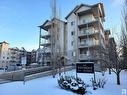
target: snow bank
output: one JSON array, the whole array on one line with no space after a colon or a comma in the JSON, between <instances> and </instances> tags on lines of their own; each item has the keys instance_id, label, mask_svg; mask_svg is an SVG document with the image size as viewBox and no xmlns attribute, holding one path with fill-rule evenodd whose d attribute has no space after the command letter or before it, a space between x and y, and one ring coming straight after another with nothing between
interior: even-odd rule
<instances>
[{"instance_id":1,"label":"snow bank","mask_svg":"<svg viewBox=\"0 0 127 95\"><path fill-rule=\"evenodd\" d=\"M59 87L57 82L58 76L57 74L56 78L52 78L52 76L45 77L36 79L29 81L26 82L24 86L23 82L15 82L3 84L0 84L0 95L78 95L74 93L73 92L64 90ZM101 88L100 88L96 90L92 90L92 87L88 87L87 91L89 92L85 95L122 95L122 89L127 89L127 72L123 71L122 70L121 77L121 85L117 85L116 82L116 77L114 73L113 72L110 76L107 71L103 77L101 73L96 73L96 78L100 78L100 77L104 78L104 76L107 80L107 82L104 88L105 89ZM93 76L93 74L78 74L78 76L82 78L82 81L83 79L85 83L90 84L91 84L91 82L90 80ZM69 75L75 75L75 70L71 71L70 71L65 74Z\"/></svg>"}]
</instances>

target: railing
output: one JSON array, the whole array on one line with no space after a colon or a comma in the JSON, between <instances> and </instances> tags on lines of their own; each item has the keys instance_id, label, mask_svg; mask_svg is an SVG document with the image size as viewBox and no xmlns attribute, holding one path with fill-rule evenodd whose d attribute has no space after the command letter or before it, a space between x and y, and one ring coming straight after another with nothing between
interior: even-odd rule
<instances>
[{"instance_id":1,"label":"railing","mask_svg":"<svg viewBox=\"0 0 127 95\"><path fill-rule=\"evenodd\" d=\"M51 49L45 49L45 52L51 52Z\"/></svg>"},{"instance_id":2,"label":"railing","mask_svg":"<svg viewBox=\"0 0 127 95\"><path fill-rule=\"evenodd\" d=\"M87 47L92 46L99 45L99 42L91 42L87 43L83 42L81 42L80 41L79 46L86 46Z\"/></svg>"},{"instance_id":3,"label":"railing","mask_svg":"<svg viewBox=\"0 0 127 95\"><path fill-rule=\"evenodd\" d=\"M51 58L45 58L44 61L51 61Z\"/></svg>"},{"instance_id":4,"label":"railing","mask_svg":"<svg viewBox=\"0 0 127 95\"><path fill-rule=\"evenodd\" d=\"M97 21L96 19L92 19L90 20L86 20L84 23L83 20L80 20L78 25L86 24L91 23Z\"/></svg>"},{"instance_id":5,"label":"railing","mask_svg":"<svg viewBox=\"0 0 127 95\"><path fill-rule=\"evenodd\" d=\"M81 59L87 60L90 59L98 59L99 57L99 55L98 54L90 53L92 54L87 55L89 54L80 54L79 57Z\"/></svg>"},{"instance_id":6,"label":"railing","mask_svg":"<svg viewBox=\"0 0 127 95\"><path fill-rule=\"evenodd\" d=\"M43 38L47 38L51 36L49 33L48 34L42 35L40 36Z\"/></svg>"},{"instance_id":7,"label":"railing","mask_svg":"<svg viewBox=\"0 0 127 95\"><path fill-rule=\"evenodd\" d=\"M90 31L85 32L81 31L78 35L79 36L87 35L96 34L100 32Z\"/></svg>"},{"instance_id":8,"label":"railing","mask_svg":"<svg viewBox=\"0 0 127 95\"><path fill-rule=\"evenodd\" d=\"M40 44L42 45L48 45L52 43L50 42L46 42L44 43Z\"/></svg>"}]
</instances>

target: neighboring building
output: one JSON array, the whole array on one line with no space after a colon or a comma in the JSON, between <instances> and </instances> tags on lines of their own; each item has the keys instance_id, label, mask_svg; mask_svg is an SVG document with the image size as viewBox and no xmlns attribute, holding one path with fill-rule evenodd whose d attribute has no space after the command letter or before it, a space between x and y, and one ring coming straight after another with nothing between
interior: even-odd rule
<instances>
[{"instance_id":1,"label":"neighboring building","mask_svg":"<svg viewBox=\"0 0 127 95\"><path fill-rule=\"evenodd\" d=\"M36 56L37 58L37 51L36 50L32 50L31 53L31 63L37 63Z\"/></svg>"},{"instance_id":2,"label":"neighboring building","mask_svg":"<svg viewBox=\"0 0 127 95\"><path fill-rule=\"evenodd\" d=\"M105 15L103 5L102 3L98 3L93 5L81 4L76 6L66 17L66 22L56 19L59 23L59 24L63 25L59 28L60 32L59 39L62 41L58 43L59 45L60 43L61 51L66 57L68 61L67 64L74 64L77 62L86 62L91 61L96 63L94 64L98 65L95 67L102 67L104 63L105 65L107 61L107 48L106 46L108 38L105 37L108 37L110 33L106 33L108 32L104 30L103 22L105 21ZM51 25L51 21L47 20L43 25L39 26L40 28L40 41L39 45L44 47L43 48L44 53L41 57L44 62L44 56L49 57L50 57L49 60L47 57L48 62L52 61L51 60L51 56L50 53L52 53L51 48L51 41L52 43L51 37L52 29ZM45 30L49 33L46 35L43 35L42 37L41 29ZM57 44L57 42L56 40L55 44ZM45 38L46 41L44 41ZM98 70L100 69L98 68L97 68ZM53 34L56 35L58 34ZM42 33L44 34L44 32ZM43 44L42 42L43 41Z\"/></svg>"},{"instance_id":3,"label":"neighboring building","mask_svg":"<svg viewBox=\"0 0 127 95\"><path fill-rule=\"evenodd\" d=\"M20 66L22 64L26 65L30 65L32 63L36 63L36 50L32 50L31 52L26 51L25 48L22 47L21 49L17 48L18 47L13 48L9 48L9 44L7 42L3 41L4 42L0 42L0 68L9 68L10 65L11 69L16 66Z\"/></svg>"},{"instance_id":4,"label":"neighboring building","mask_svg":"<svg viewBox=\"0 0 127 95\"><path fill-rule=\"evenodd\" d=\"M0 42L0 69L1 67L6 68L4 67L9 66L9 52L8 51L9 47L9 43L8 43L4 41L2 42Z\"/></svg>"},{"instance_id":5,"label":"neighboring building","mask_svg":"<svg viewBox=\"0 0 127 95\"><path fill-rule=\"evenodd\" d=\"M20 62L22 65L26 65L27 64L26 60L27 62L27 58L26 55L27 57L27 52L23 46L20 50Z\"/></svg>"},{"instance_id":6,"label":"neighboring building","mask_svg":"<svg viewBox=\"0 0 127 95\"><path fill-rule=\"evenodd\" d=\"M18 66L16 65L20 64L20 50L16 47L14 48L9 48L9 54L10 60L9 58L10 62L9 60L10 64L10 65L14 66Z\"/></svg>"},{"instance_id":7,"label":"neighboring building","mask_svg":"<svg viewBox=\"0 0 127 95\"><path fill-rule=\"evenodd\" d=\"M26 52L26 65L30 65L31 63L32 58L31 57L31 52Z\"/></svg>"},{"instance_id":8,"label":"neighboring building","mask_svg":"<svg viewBox=\"0 0 127 95\"><path fill-rule=\"evenodd\" d=\"M106 64L104 64L105 66L104 67L108 64L106 63L110 63L110 57L109 59L110 55L109 57L110 53L109 55L110 44L110 40L109 42L110 38L109 36L110 34L111 33L109 29L104 31L105 33L105 44L106 48L105 53Z\"/></svg>"},{"instance_id":9,"label":"neighboring building","mask_svg":"<svg viewBox=\"0 0 127 95\"><path fill-rule=\"evenodd\" d=\"M54 18L53 17L52 21L47 20L44 24L39 26L40 30L40 34L39 45L38 62L43 65L45 64L47 65L51 65L51 54L52 52L50 51L56 52L54 53L57 57L57 53L58 54L62 56L65 55L65 45L66 47L65 43L66 45L65 41L64 43L66 35L65 34L65 22L61 20ZM44 31L42 36L42 30L42 29L46 31L45 32ZM54 27L52 30L52 26Z\"/></svg>"},{"instance_id":10,"label":"neighboring building","mask_svg":"<svg viewBox=\"0 0 127 95\"><path fill-rule=\"evenodd\" d=\"M29 52L25 50L26 49L22 47L20 51L20 55L21 63L22 64L30 65L32 63L36 63L36 53L37 55L36 50L29 51Z\"/></svg>"},{"instance_id":11,"label":"neighboring building","mask_svg":"<svg viewBox=\"0 0 127 95\"><path fill-rule=\"evenodd\" d=\"M112 63L115 64L117 63L117 59L115 58L117 58L117 54L116 45L114 38L110 38L109 41L109 58L112 65Z\"/></svg>"}]
</instances>

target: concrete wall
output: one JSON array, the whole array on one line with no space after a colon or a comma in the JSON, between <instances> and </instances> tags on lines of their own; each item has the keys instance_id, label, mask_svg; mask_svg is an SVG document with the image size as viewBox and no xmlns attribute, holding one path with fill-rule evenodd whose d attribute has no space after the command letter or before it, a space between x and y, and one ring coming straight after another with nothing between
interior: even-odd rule
<instances>
[{"instance_id":1,"label":"concrete wall","mask_svg":"<svg viewBox=\"0 0 127 95\"><path fill-rule=\"evenodd\" d=\"M35 68L24 70L15 71L11 72L7 72L3 74L0 74L0 79L10 80L13 81L24 81L25 80L26 81L38 78L47 76L52 75L52 72L51 67L38 67L40 68ZM68 71L74 69L74 67L70 66L68 67L67 68L66 66L65 71ZM62 68L61 71L62 73L64 70L64 68ZM57 72L55 73L58 73L58 69Z\"/></svg>"},{"instance_id":2,"label":"concrete wall","mask_svg":"<svg viewBox=\"0 0 127 95\"><path fill-rule=\"evenodd\" d=\"M10 72L6 72L2 74L0 74L0 79L3 79L15 81L19 81L24 80L24 77L30 75L37 73L43 72L46 71L51 70L51 67L47 67L49 66L45 67L42 67L34 68L23 70L14 71Z\"/></svg>"},{"instance_id":3,"label":"concrete wall","mask_svg":"<svg viewBox=\"0 0 127 95\"><path fill-rule=\"evenodd\" d=\"M52 70L48 71L35 74L29 75L30 76L25 76L25 81L27 81L38 78L47 76L52 75ZM65 71L69 71L75 68L71 66L70 67L66 67L65 69ZM64 71L63 67L61 70L62 73ZM58 69L57 72L58 74Z\"/></svg>"}]
</instances>

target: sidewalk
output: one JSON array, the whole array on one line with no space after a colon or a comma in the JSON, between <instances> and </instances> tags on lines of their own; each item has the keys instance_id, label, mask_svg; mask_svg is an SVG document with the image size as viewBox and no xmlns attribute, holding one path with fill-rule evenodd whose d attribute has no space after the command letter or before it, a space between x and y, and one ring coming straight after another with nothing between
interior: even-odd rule
<instances>
[{"instance_id":1,"label":"sidewalk","mask_svg":"<svg viewBox=\"0 0 127 95\"><path fill-rule=\"evenodd\" d=\"M12 81L8 80L0 79L0 84L8 83Z\"/></svg>"}]
</instances>

